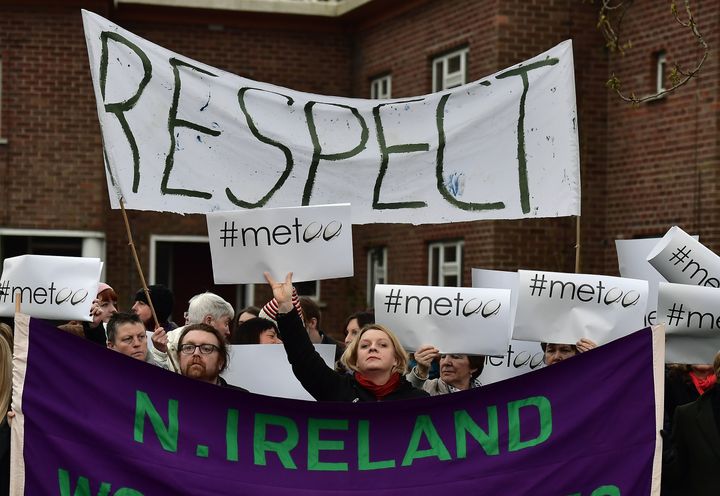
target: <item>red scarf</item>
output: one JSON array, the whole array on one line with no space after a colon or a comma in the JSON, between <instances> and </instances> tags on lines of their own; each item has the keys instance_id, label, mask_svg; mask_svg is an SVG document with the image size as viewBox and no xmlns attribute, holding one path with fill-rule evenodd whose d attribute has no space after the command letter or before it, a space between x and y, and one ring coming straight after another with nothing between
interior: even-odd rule
<instances>
[{"instance_id":1,"label":"red scarf","mask_svg":"<svg viewBox=\"0 0 720 496\"><path fill-rule=\"evenodd\" d=\"M716 375L712 373L703 379L697 377L694 372L690 372L690 377L697 391L701 395L709 389L715 384L717 379Z\"/></svg>"},{"instance_id":2,"label":"red scarf","mask_svg":"<svg viewBox=\"0 0 720 496\"><path fill-rule=\"evenodd\" d=\"M356 380L361 386L374 394L377 400L381 400L386 396L395 391L400 383L400 374L396 372L392 374L389 380L384 385L378 385L368 379L361 374L356 372L354 376Z\"/></svg>"}]
</instances>

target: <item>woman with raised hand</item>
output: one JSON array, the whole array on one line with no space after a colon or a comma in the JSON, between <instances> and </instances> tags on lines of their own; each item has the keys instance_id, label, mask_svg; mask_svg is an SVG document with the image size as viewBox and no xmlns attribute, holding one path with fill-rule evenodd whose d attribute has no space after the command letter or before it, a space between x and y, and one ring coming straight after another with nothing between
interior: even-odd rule
<instances>
[{"instance_id":1,"label":"woman with raised hand","mask_svg":"<svg viewBox=\"0 0 720 496\"><path fill-rule=\"evenodd\" d=\"M413 387L404 377L408 360L407 355L392 332L381 325L373 324L364 327L344 352L342 359L349 369L353 371L352 375L338 373L326 365L314 348L303 325L302 321L292 303L292 273L287 274L284 282L277 282L265 271L265 278L270 285L278 305L277 323L289 361L296 377L306 390L318 401L384 401L425 397L429 394Z\"/></svg>"}]
</instances>

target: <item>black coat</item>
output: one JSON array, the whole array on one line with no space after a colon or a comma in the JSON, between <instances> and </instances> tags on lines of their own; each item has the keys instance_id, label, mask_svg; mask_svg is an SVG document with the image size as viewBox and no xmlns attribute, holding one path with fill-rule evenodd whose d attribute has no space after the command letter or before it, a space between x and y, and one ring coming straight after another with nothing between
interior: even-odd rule
<instances>
[{"instance_id":1,"label":"black coat","mask_svg":"<svg viewBox=\"0 0 720 496\"><path fill-rule=\"evenodd\" d=\"M690 403L698 399L700 395L687 372L674 371L666 372L665 379L664 414L664 424L663 428L670 433L673 422L674 412L678 406Z\"/></svg>"},{"instance_id":2,"label":"black coat","mask_svg":"<svg viewBox=\"0 0 720 496\"><path fill-rule=\"evenodd\" d=\"M675 412L672 435L672 443L674 452L665 469L674 486L683 494L695 496L717 496L720 492L720 386L715 386L694 402L678 407Z\"/></svg>"},{"instance_id":3,"label":"black coat","mask_svg":"<svg viewBox=\"0 0 720 496\"><path fill-rule=\"evenodd\" d=\"M319 401L340 401L344 402L377 401L375 395L361 386L352 375L338 373L328 367L314 348L296 310L292 309L291 313L278 315L277 323L290 364L296 377L310 395ZM382 399L384 401L428 397L427 393L412 386L402 375L397 389Z\"/></svg>"}]
</instances>

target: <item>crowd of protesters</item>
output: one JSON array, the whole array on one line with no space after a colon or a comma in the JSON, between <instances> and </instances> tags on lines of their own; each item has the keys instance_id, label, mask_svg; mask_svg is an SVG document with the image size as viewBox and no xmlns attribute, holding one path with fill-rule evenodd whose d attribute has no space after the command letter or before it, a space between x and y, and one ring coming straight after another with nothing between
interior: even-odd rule
<instances>
[{"instance_id":1,"label":"crowd of protesters","mask_svg":"<svg viewBox=\"0 0 720 496\"><path fill-rule=\"evenodd\" d=\"M230 345L277 344L284 346L293 373L312 397L319 401L366 402L399 400L447 394L482 387L480 378L485 362L485 356L442 352L432 344L421 345L410 357L390 329L375 322L372 311L361 310L348 316L343 327L345 339L341 344L320 331L320 308L311 299L298 296L292 284L292 274L277 282L267 272L265 276L274 298L262 308L250 307L235 312L231 304L211 292L200 293L189 300L184 325L179 326L170 320L175 303L172 292L161 284L138 290L130 312L119 312L117 293L108 285L101 282L87 322L69 322L59 328L112 350L192 379L223 387L246 390L226 382L221 375L228 365ZM720 356L720 352L712 365L670 365L666 367L665 396L662 495L716 495L720 489L720 403ZM14 415L11 409L13 333L10 326L0 323L0 495L9 493L10 423ZM575 344L541 343L546 367L597 347L590 339L582 339ZM337 350L335 367L328 366L313 345L318 343L333 344Z\"/></svg>"}]
</instances>

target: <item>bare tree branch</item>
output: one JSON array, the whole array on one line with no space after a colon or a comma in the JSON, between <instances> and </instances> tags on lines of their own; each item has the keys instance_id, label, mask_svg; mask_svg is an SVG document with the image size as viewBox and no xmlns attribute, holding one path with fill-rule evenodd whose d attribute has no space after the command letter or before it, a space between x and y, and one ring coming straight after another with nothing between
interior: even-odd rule
<instances>
[{"instance_id":1,"label":"bare tree branch","mask_svg":"<svg viewBox=\"0 0 720 496\"><path fill-rule=\"evenodd\" d=\"M682 20L674 0L670 4L672 14L676 22L689 30L703 50L702 56L692 69L686 70L675 63L668 77L673 86L643 97L637 97L633 91L629 96L622 91L620 80L614 73L607 82L606 86L613 91L624 101L635 105L660 98L667 94L672 92L683 86L698 73L707 59L710 51L709 46L699 30L690 6L690 0L684 0L685 13L687 20ZM608 49L612 52L617 52L623 55L632 45L631 41L621 41L622 22L627 11L632 4L634 0L601 0L597 27L604 36Z\"/></svg>"}]
</instances>

